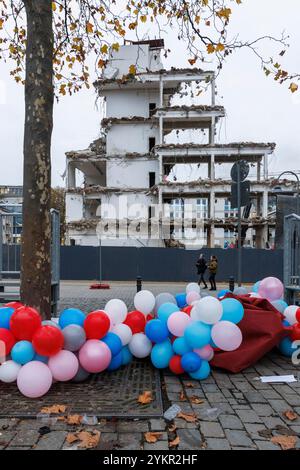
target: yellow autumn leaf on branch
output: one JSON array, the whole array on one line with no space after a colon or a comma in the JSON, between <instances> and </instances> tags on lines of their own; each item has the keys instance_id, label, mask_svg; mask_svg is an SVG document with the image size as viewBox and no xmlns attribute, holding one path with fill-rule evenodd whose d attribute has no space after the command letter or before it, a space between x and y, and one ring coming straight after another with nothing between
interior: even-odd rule
<instances>
[{"instance_id":1,"label":"yellow autumn leaf on branch","mask_svg":"<svg viewBox=\"0 0 300 470\"><path fill-rule=\"evenodd\" d=\"M4 20L2 19L0 19L0 30L3 28Z\"/></svg>"},{"instance_id":2,"label":"yellow autumn leaf on branch","mask_svg":"<svg viewBox=\"0 0 300 470\"><path fill-rule=\"evenodd\" d=\"M147 16L145 15L141 15L140 19L142 23L145 23L147 20Z\"/></svg>"},{"instance_id":3,"label":"yellow autumn leaf on branch","mask_svg":"<svg viewBox=\"0 0 300 470\"><path fill-rule=\"evenodd\" d=\"M232 10L229 8L223 8L217 12L217 16L219 16L221 18L226 18L224 19L229 20L230 14L231 16Z\"/></svg>"},{"instance_id":4,"label":"yellow autumn leaf on branch","mask_svg":"<svg viewBox=\"0 0 300 470\"><path fill-rule=\"evenodd\" d=\"M55 11L56 11L56 4L53 0L52 5L52 10Z\"/></svg>"},{"instance_id":5,"label":"yellow autumn leaf on branch","mask_svg":"<svg viewBox=\"0 0 300 470\"><path fill-rule=\"evenodd\" d=\"M211 54L215 52L215 48L213 44L208 44L207 46L207 50L208 54Z\"/></svg>"},{"instance_id":6,"label":"yellow autumn leaf on branch","mask_svg":"<svg viewBox=\"0 0 300 470\"><path fill-rule=\"evenodd\" d=\"M195 17L195 23L198 24L200 23L200 19L201 19L199 15Z\"/></svg>"},{"instance_id":7,"label":"yellow autumn leaf on branch","mask_svg":"<svg viewBox=\"0 0 300 470\"><path fill-rule=\"evenodd\" d=\"M216 49L214 49L218 52L220 52L224 51L225 47L224 44L220 43L216 46Z\"/></svg>"},{"instance_id":8,"label":"yellow autumn leaf on branch","mask_svg":"<svg viewBox=\"0 0 300 470\"><path fill-rule=\"evenodd\" d=\"M120 47L119 43L113 43L112 46L112 50L117 51L119 51Z\"/></svg>"},{"instance_id":9,"label":"yellow autumn leaf on branch","mask_svg":"<svg viewBox=\"0 0 300 470\"><path fill-rule=\"evenodd\" d=\"M130 64L129 70L129 74L134 75L136 74L136 66L132 64L131 66Z\"/></svg>"},{"instance_id":10,"label":"yellow autumn leaf on branch","mask_svg":"<svg viewBox=\"0 0 300 470\"><path fill-rule=\"evenodd\" d=\"M86 29L87 33L93 33L93 28L94 28L93 24L92 24L89 22L87 22L86 25Z\"/></svg>"},{"instance_id":11,"label":"yellow autumn leaf on branch","mask_svg":"<svg viewBox=\"0 0 300 470\"><path fill-rule=\"evenodd\" d=\"M293 82L294 83L291 83L289 88L293 94L294 93L299 89L297 88L299 88L297 84Z\"/></svg>"},{"instance_id":12,"label":"yellow autumn leaf on branch","mask_svg":"<svg viewBox=\"0 0 300 470\"><path fill-rule=\"evenodd\" d=\"M108 48L107 44L105 44L100 48L100 52L103 54L107 54L108 50Z\"/></svg>"}]
</instances>

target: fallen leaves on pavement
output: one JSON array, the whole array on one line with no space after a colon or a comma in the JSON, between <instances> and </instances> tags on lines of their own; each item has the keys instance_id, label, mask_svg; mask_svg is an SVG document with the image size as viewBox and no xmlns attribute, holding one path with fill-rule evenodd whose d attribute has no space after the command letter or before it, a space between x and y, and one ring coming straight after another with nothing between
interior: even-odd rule
<instances>
[{"instance_id":1,"label":"fallen leaves on pavement","mask_svg":"<svg viewBox=\"0 0 300 470\"><path fill-rule=\"evenodd\" d=\"M72 425L80 425L82 421L83 417L81 415L75 414L73 415L71 415L67 416L66 420L67 424Z\"/></svg>"},{"instance_id":2,"label":"fallen leaves on pavement","mask_svg":"<svg viewBox=\"0 0 300 470\"><path fill-rule=\"evenodd\" d=\"M152 392L150 391L145 391L140 395L139 395L138 399L138 403L143 404L148 404L152 402L153 401Z\"/></svg>"},{"instance_id":3,"label":"fallen leaves on pavement","mask_svg":"<svg viewBox=\"0 0 300 470\"><path fill-rule=\"evenodd\" d=\"M179 445L180 441L180 439L178 435L174 440L169 442L169 447L173 447Z\"/></svg>"},{"instance_id":4,"label":"fallen leaves on pavement","mask_svg":"<svg viewBox=\"0 0 300 470\"><path fill-rule=\"evenodd\" d=\"M271 438L271 442L275 444L279 444L282 449L282 450L286 450L295 449L295 446L297 441L297 437L295 436L284 436L278 435L280 436L275 436Z\"/></svg>"},{"instance_id":5,"label":"fallen leaves on pavement","mask_svg":"<svg viewBox=\"0 0 300 470\"><path fill-rule=\"evenodd\" d=\"M194 404L202 404L204 403L204 399L202 399L196 396L192 396L190 399L190 401Z\"/></svg>"},{"instance_id":6,"label":"fallen leaves on pavement","mask_svg":"<svg viewBox=\"0 0 300 470\"><path fill-rule=\"evenodd\" d=\"M70 444L72 444L79 441L78 448L87 449L95 448L99 444L100 440L101 433L98 431L94 431L90 432L86 431L81 431L77 433L69 433L67 436L66 441Z\"/></svg>"},{"instance_id":7,"label":"fallen leaves on pavement","mask_svg":"<svg viewBox=\"0 0 300 470\"><path fill-rule=\"evenodd\" d=\"M162 435L162 433L160 432L148 432L144 434L145 439L147 443L153 443L157 442L157 441Z\"/></svg>"},{"instance_id":8,"label":"fallen leaves on pavement","mask_svg":"<svg viewBox=\"0 0 300 470\"><path fill-rule=\"evenodd\" d=\"M192 423L197 421L197 418L195 414L191 414L180 412L177 414L177 418L179 418L183 419L187 422L188 422Z\"/></svg>"},{"instance_id":9,"label":"fallen leaves on pavement","mask_svg":"<svg viewBox=\"0 0 300 470\"><path fill-rule=\"evenodd\" d=\"M189 382L185 384L185 387L188 388L194 388L194 384L190 382Z\"/></svg>"},{"instance_id":10,"label":"fallen leaves on pavement","mask_svg":"<svg viewBox=\"0 0 300 470\"><path fill-rule=\"evenodd\" d=\"M54 404L54 405L47 407L43 407L40 412L42 413L49 414L56 414L65 413L67 406L66 405Z\"/></svg>"},{"instance_id":11,"label":"fallen leaves on pavement","mask_svg":"<svg viewBox=\"0 0 300 470\"><path fill-rule=\"evenodd\" d=\"M187 399L185 396L184 392L182 391L181 390L179 398L181 402L182 401L186 401Z\"/></svg>"},{"instance_id":12,"label":"fallen leaves on pavement","mask_svg":"<svg viewBox=\"0 0 300 470\"><path fill-rule=\"evenodd\" d=\"M297 413L296 413L292 410L287 410L283 413L283 417L284 416L291 421L293 421L297 419L298 417Z\"/></svg>"},{"instance_id":13,"label":"fallen leaves on pavement","mask_svg":"<svg viewBox=\"0 0 300 470\"><path fill-rule=\"evenodd\" d=\"M174 424L172 424L168 429L169 432L175 432L177 428L178 427Z\"/></svg>"}]
</instances>

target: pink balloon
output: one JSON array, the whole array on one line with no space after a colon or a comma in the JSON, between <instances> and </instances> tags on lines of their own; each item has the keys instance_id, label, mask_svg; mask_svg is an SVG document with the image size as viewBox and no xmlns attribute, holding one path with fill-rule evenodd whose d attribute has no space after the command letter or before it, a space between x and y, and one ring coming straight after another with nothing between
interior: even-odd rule
<instances>
[{"instance_id":1,"label":"pink balloon","mask_svg":"<svg viewBox=\"0 0 300 470\"><path fill-rule=\"evenodd\" d=\"M50 370L52 374L54 379L61 382L68 381L75 377L78 371L79 365L78 359L74 353L70 351L66 350L62 350L55 355L50 357L48 364Z\"/></svg>"},{"instance_id":2,"label":"pink balloon","mask_svg":"<svg viewBox=\"0 0 300 470\"><path fill-rule=\"evenodd\" d=\"M213 349L210 345L207 345L199 349L194 349L193 351L200 356L200 358L204 360L209 361L213 358L214 354L214 350Z\"/></svg>"},{"instance_id":3,"label":"pink balloon","mask_svg":"<svg viewBox=\"0 0 300 470\"><path fill-rule=\"evenodd\" d=\"M25 396L29 398L36 398L40 397L44 395L48 392L51 387L52 383L52 375L50 370L48 366L42 362L38 361L31 361L24 365L21 369L18 374L17 381L17 385L20 392Z\"/></svg>"},{"instance_id":4,"label":"pink balloon","mask_svg":"<svg viewBox=\"0 0 300 470\"><path fill-rule=\"evenodd\" d=\"M91 373L97 373L101 372L106 369L109 365L112 357L111 352L108 346L104 342L97 340L88 340L82 347L79 352L79 361L81 366L87 371Z\"/></svg>"},{"instance_id":5,"label":"pink balloon","mask_svg":"<svg viewBox=\"0 0 300 470\"><path fill-rule=\"evenodd\" d=\"M190 291L187 295L186 297L186 301L188 305L192 305L192 303L200 299L201 298L199 293L194 291Z\"/></svg>"},{"instance_id":6,"label":"pink balloon","mask_svg":"<svg viewBox=\"0 0 300 470\"><path fill-rule=\"evenodd\" d=\"M173 335L178 337L183 336L185 329L190 322L192 321L189 315L183 312L179 311L171 314L168 319L167 324L169 330Z\"/></svg>"},{"instance_id":7,"label":"pink balloon","mask_svg":"<svg viewBox=\"0 0 300 470\"><path fill-rule=\"evenodd\" d=\"M282 282L278 279L274 277L268 277L264 279L260 282L258 293L263 298L269 299L267 300L271 301L277 300L279 299L283 296L284 288Z\"/></svg>"},{"instance_id":8,"label":"pink balloon","mask_svg":"<svg viewBox=\"0 0 300 470\"><path fill-rule=\"evenodd\" d=\"M242 342L242 335L241 331L239 327L233 323L228 321L221 321L213 325L211 332L212 339L216 346L221 349L225 351L232 351L238 349Z\"/></svg>"}]
</instances>

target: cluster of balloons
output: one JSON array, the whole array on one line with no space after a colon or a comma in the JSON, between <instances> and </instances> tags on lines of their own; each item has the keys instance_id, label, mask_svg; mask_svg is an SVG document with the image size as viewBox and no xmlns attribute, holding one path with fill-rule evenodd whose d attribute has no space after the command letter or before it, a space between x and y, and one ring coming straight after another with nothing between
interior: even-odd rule
<instances>
[{"instance_id":1,"label":"cluster of balloons","mask_svg":"<svg viewBox=\"0 0 300 470\"><path fill-rule=\"evenodd\" d=\"M209 296L201 298L199 285L191 282L186 288L186 292L177 294L164 293L154 296L149 290L142 290L134 296L134 310L129 312L125 303L119 299L111 299L102 309L86 314L77 308L69 308L62 311L58 319L43 321L37 310L16 302L7 304L0 309L0 357L7 357L0 366L0 381L11 383L16 381L19 391L27 397L34 398L40 397L47 393L55 381L65 382L70 381L81 382L87 379L90 374L99 373L105 370L112 371L130 363L133 357L142 358L150 357L154 366L160 369L168 367L176 374L187 372L194 378L202 379L208 376L210 372L209 361L213 358L215 348L230 351L237 349L242 341L242 333L237 325L244 315L243 305L237 300L229 298L219 300Z\"/></svg>"}]
</instances>

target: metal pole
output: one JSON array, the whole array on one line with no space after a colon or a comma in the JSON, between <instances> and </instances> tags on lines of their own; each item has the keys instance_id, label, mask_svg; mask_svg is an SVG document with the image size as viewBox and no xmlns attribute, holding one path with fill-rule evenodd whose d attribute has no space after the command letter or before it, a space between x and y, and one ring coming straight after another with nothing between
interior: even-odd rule
<instances>
[{"instance_id":1,"label":"metal pole","mask_svg":"<svg viewBox=\"0 0 300 470\"><path fill-rule=\"evenodd\" d=\"M237 191L238 213L238 286L241 286L242 262L242 257L241 236L241 178L240 165L240 161L238 161L237 164Z\"/></svg>"},{"instance_id":2,"label":"metal pole","mask_svg":"<svg viewBox=\"0 0 300 470\"><path fill-rule=\"evenodd\" d=\"M99 237L99 280L101 284L102 281L102 244L101 237Z\"/></svg>"}]
</instances>

